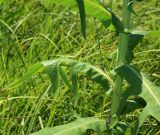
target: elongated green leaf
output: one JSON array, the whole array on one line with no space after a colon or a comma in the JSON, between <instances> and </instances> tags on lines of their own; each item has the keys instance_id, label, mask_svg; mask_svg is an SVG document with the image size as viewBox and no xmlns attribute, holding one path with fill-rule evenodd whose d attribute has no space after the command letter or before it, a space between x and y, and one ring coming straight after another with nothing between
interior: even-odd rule
<instances>
[{"instance_id":1,"label":"elongated green leaf","mask_svg":"<svg viewBox=\"0 0 160 135\"><path fill-rule=\"evenodd\" d=\"M82 33L85 39L86 39L86 19L84 18L86 18L85 14L85 10L84 1L82 0L76 0L76 1L78 5L80 14L81 24Z\"/></svg>"},{"instance_id":2,"label":"elongated green leaf","mask_svg":"<svg viewBox=\"0 0 160 135\"><path fill-rule=\"evenodd\" d=\"M119 72L120 72L120 74L124 76L125 79L129 82L130 86L127 90L125 94L124 93L124 98L128 99L127 98L132 95L138 95L143 98L146 102L147 104L139 118L139 120L135 129L134 130L135 134L136 133L138 129L141 125L146 117L150 115L152 116L159 121L160 121L160 87L155 85L155 84L150 81L148 76L146 74L142 73L140 73L131 66L127 65L123 65L116 70Z\"/></svg>"},{"instance_id":3,"label":"elongated green leaf","mask_svg":"<svg viewBox=\"0 0 160 135\"><path fill-rule=\"evenodd\" d=\"M83 135L83 134L87 129L91 129L97 132L100 132L105 130L106 128L106 121L104 120L100 120L102 119L87 117L89 118L79 118L73 122L63 125L59 126L57 126L49 128L44 128L41 130L37 132L30 134L33 135Z\"/></svg>"},{"instance_id":4,"label":"elongated green leaf","mask_svg":"<svg viewBox=\"0 0 160 135\"><path fill-rule=\"evenodd\" d=\"M110 80L110 77L102 70L97 67L84 62L80 62L75 60L69 59L57 59L53 60L50 60L38 63L34 65L33 65L21 79L17 81L12 85L10 86L15 87L17 86L28 79L33 75L39 71L41 69L48 69L46 70L51 80L52 86L51 88L53 89L54 96L57 96L59 92L59 85L60 75L62 79L71 90L73 93L75 99L75 103L77 102L78 96L78 82L77 78L80 73L83 73L87 75L92 80L98 83L107 90L108 90L109 87L108 80ZM63 67L68 67L71 71L71 80L72 84L70 84L70 80L67 79L67 76L62 68Z\"/></svg>"},{"instance_id":5,"label":"elongated green leaf","mask_svg":"<svg viewBox=\"0 0 160 135\"><path fill-rule=\"evenodd\" d=\"M111 14L106 10L104 8L98 1L99 0L82 0L84 1L84 5L86 14L87 14L94 17L98 19L107 27L111 24ZM70 7L73 11L74 10L78 11L78 8L76 0L40 0L42 3L47 4L52 4L52 3L66 6Z\"/></svg>"}]
</instances>

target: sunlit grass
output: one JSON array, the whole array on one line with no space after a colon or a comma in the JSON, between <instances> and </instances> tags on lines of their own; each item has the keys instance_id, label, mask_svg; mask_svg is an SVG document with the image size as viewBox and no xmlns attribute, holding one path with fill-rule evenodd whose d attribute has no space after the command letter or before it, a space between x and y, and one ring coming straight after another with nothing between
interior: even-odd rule
<instances>
[{"instance_id":1,"label":"sunlit grass","mask_svg":"<svg viewBox=\"0 0 160 135\"><path fill-rule=\"evenodd\" d=\"M83 117L90 116L97 116L107 119L110 102L109 101L110 97L106 98L105 95L105 91L98 85L90 81L86 83L87 79L80 79L80 86L82 90L80 96L83 100L79 102L78 106L75 108L73 104L73 100L71 94L66 87L62 84L60 96L56 100L52 98L51 94L44 97L39 101L42 94L46 91L50 84L49 77L43 74L38 74L20 86L11 90L6 89L6 86L21 77L33 63L50 59L62 57L72 58L89 62L100 67L104 70L110 71L113 68L115 63L114 59L115 55L112 57L109 56L116 50L117 40L116 35L111 28L107 31L96 19L96 24L93 22L94 18L89 18L87 25L88 34L87 41L84 40L80 31L80 23L78 14L74 12L70 12L66 9L58 6L49 6L46 8L38 2L32 0L25 2L22 0L16 2L8 1L4 1L0 10L0 89L0 134L4 135L17 134L25 135L30 131L36 131L45 126L52 126L66 123L74 119L73 115L78 115ZM154 81L160 86L160 57L159 53L160 49L160 39L146 38L136 49L134 64L138 65L142 70L151 74ZM140 13L133 22L133 26L138 25L140 29L143 28L147 30L150 29L158 30L160 21L158 12L160 7L156 7L159 0L153 0L151 1L145 1L145 5L141 4L140 11L136 11ZM143 131L149 127L154 135L159 133L159 125L156 125L156 121L151 119L152 125L148 119L141 129ZM125 120L132 121L138 115L133 113ZM38 103L40 112L35 112ZM35 118L36 122L32 125L31 121ZM119 4L113 3L113 9ZM97 91L97 89L102 89L102 91ZM141 21L136 21L137 18Z\"/></svg>"}]
</instances>

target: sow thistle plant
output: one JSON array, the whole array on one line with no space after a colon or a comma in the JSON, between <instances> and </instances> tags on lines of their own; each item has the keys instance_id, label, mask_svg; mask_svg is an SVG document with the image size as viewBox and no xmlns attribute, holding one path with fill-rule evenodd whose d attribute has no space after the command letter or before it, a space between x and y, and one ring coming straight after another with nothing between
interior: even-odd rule
<instances>
[{"instance_id":1,"label":"sow thistle plant","mask_svg":"<svg viewBox=\"0 0 160 135\"><path fill-rule=\"evenodd\" d=\"M112 96L109 121L97 118L92 117L82 118L78 118L74 121L70 123L59 126L52 127L48 127L44 128L37 132L30 134L33 135L82 135L87 129L91 129L98 133L106 132L109 134L119 134L134 135L138 133L138 129L140 128L144 121L148 116L152 116L158 121L160 121L160 87L156 86L153 82L151 82L148 76L132 65L132 61L134 57L133 50L143 38L147 35L153 36L157 36L160 32L158 31L135 31L131 30L130 26L131 20L131 16L134 12L132 5L136 2L140 2L142 0L123 0L122 21L106 5L100 1L96 0L40 0L44 4L57 4L67 6L72 10L79 11L80 15L82 33L85 39L87 38L86 33L86 14L94 17L102 22L106 28L113 24L119 37L119 41L117 47L117 61L116 68L111 71L107 73L95 66L85 62L81 62L76 60L70 59L62 58L51 60L46 61L34 64L21 79L9 86L10 89L17 86L28 79L34 74L44 69L49 76L51 81L51 85L50 89L53 93L54 99L59 95L59 91L60 79L67 85L73 94L74 101L75 107L78 100L79 95L78 86L78 75L82 73L86 74L91 80L96 82L101 85L107 90L112 89ZM134 96L142 99L146 102L146 106L142 110L137 119L133 127L126 123L121 121L121 116L125 115L123 109L130 111L127 107L127 103L129 103L129 98ZM64 67L68 67L70 74L68 75ZM134 110L138 109L138 103L134 102L135 107ZM124 87L124 80L128 83L128 87ZM32 126L35 120L34 118L30 125ZM71 78L70 80L67 78Z\"/></svg>"}]
</instances>

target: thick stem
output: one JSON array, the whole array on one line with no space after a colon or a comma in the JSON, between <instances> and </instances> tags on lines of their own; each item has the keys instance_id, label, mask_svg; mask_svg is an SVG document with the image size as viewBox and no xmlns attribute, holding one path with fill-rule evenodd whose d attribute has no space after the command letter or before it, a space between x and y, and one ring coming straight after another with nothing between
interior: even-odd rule
<instances>
[{"instance_id":1,"label":"thick stem","mask_svg":"<svg viewBox=\"0 0 160 135\"><path fill-rule=\"evenodd\" d=\"M131 15L127 8L128 6L128 4L130 0L123 0L123 21L122 23L124 28L124 32L123 32L122 31L119 35L118 54L118 56L117 67L121 65L126 63L127 61L128 45L128 34L126 33L125 32L126 31L129 29L130 25L130 17ZM120 105L122 91L123 83L123 77L121 75L117 74L115 78L114 87L112 98L111 109L111 123L112 125L114 120L113 116L115 116L115 114L118 118L119 116L119 112L118 112Z\"/></svg>"}]
</instances>

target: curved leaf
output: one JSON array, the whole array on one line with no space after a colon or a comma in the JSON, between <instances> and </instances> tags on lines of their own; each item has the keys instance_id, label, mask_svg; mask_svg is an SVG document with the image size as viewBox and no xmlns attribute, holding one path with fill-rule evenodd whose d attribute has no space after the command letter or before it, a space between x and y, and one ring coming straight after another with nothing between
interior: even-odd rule
<instances>
[{"instance_id":1,"label":"curved leaf","mask_svg":"<svg viewBox=\"0 0 160 135\"><path fill-rule=\"evenodd\" d=\"M100 132L105 130L106 128L106 121L104 120L100 120L102 119L87 117L89 118L79 118L73 122L63 125L59 126L57 126L49 128L44 128L41 130L37 132L30 134L33 135L83 135L83 134L87 129L91 129L97 132Z\"/></svg>"},{"instance_id":2,"label":"curved leaf","mask_svg":"<svg viewBox=\"0 0 160 135\"><path fill-rule=\"evenodd\" d=\"M60 76L66 84L72 91L75 98L75 100L77 100L78 94L78 78L77 78L80 73L83 73L87 75L92 80L100 84L108 91L109 85L108 81L111 80L109 76L102 70L99 68L88 63L76 61L77 60L67 59L62 59L64 58L60 59L50 60L34 64L33 67L31 67L23 77L14 83L9 87L7 88L12 88L17 86L28 79L33 75L39 71L45 68L50 78L52 86L52 91L56 97L59 93L59 84ZM69 68L71 72L71 80L72 84L71 85L69 80L67 80L67 75L63 72L66 72L61 68L64 67L64 66Z\"/></svg>"},{"instance_id":3,"label":"curved leaf","mask_svg":"<svg viewBox=\"0 0 160 135\"><path fill-rule=\"evenodd\" d=\"M78 74L83 73L87 75L92 80L100 84L101 84L107 91L109 87L108 80L110 80L110 77L102 70L94 66L84 62L80 62L75 60L69 59L55 59L57 60L52 60L41 62L45 67L49 67L48 66L52 68L58 65L56 64L58 63L60 71L61 78L63 79L66 84L71 90L74 96L75 101L75 105L76 105L78 98L78 86L77 82L78 82L77 78ZM70 84L70 82L71 81L67 80L67 77L62 68L63 66L68 67L70 69L71 75L71 80L72 84ZM53 78L56 76L53 76L56 73L53 73L58 71L53 71L55 72L51 73L53 77ZM58 89L55 89L54 92L59 93Z\"/></svg>"},{"instance_id":4,"label":"curved leaf","mask_svg":"<svg viewBox=\"0 0 160 135\"><path fill-rule=\"evenodd\" d=\"M127 99L129 96L134 95L138 95L143 98L146 102L147 104L143 111L142 112L139 117L139 122L138 120L137 125L135 129L134 128L134 133L136 133L138 129L142 124L145 118L150 115L152 116L159 121L160 121L160 87L155 85L154 83L150 81L149 77L145 74L144 73L140 73L131 66L129 65L122 65L122 66L117 69L117 70L120 74L124 76L125 79L129 82L130 86L127 90L125 94L124 95L124 99Z\"/></svg>"}]
</instances>

